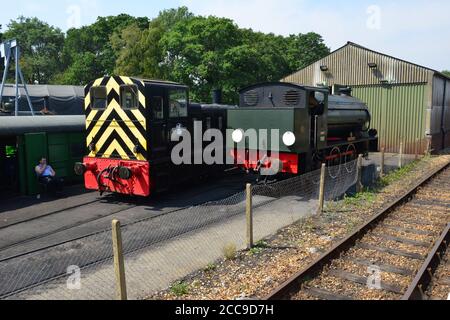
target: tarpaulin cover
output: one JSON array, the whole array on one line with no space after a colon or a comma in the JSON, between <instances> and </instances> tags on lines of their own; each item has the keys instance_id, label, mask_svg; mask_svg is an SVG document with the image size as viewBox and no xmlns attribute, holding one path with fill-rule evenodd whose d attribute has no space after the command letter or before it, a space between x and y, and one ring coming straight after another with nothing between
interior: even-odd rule
<instances>
[{"instance_id":1,"label":"tarpaulin cover","mask_svg":"<svg viewBox=\"0 0 450 320\"><path fill-rule=\"evenodd\" d=\"M51 114L58 115L84 115L84 88L80 86L45 85L26 85L33 105L33 110L38 113L46 108ZM15 86L11 84L6 84L4 90L2 102L11 104L12 112L14 112L15 98ZM22 114L30 111L28 105L24 88L19 85L19 91L20 95L19 102L19 111Z\"/></svg>"}]
</instances>

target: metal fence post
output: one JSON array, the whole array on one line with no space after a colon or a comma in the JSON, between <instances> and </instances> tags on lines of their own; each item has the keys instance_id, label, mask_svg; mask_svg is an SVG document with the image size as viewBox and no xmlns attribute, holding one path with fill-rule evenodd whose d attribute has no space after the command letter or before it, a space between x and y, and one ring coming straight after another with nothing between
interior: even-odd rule
<instances>
[{"instance_id":1,"label":"metal fence post","mask_svg":"<svg viewBox=\"0 0 450 320\"><path fill-rule=\"evenodd\" d=\"M253 248L254 244L253 235L253 222L252 201L252 185L247 183L246 188L246 227L247 225L246 232L247 248L249 249Z\"/></svg>"},{"instance_id":2,"label":"metal fence post","mask_svg":"<svg viewBox=\"0 0 450 320\"><path fill-rule=\"evenodd\" d=\"M363 160L363 156L361 153L358 158L357 167L357 182L356 189L357 193L359 193L363 191L362 178L362 170Z\"/></svg>"},{"instance_id":3,"label":"metal fence post","mask_svg":"<svg viewBox=\"0 0 450 320\"><path fill-rule=\"evenodd\" d=\"M380 172L380 176L383 177L384 177L385 171L385 149L384 146L381 150L381 159Z\"/></svg>"},{"instance_id":4,"label":"metal fence post","mask_svg":"<svg viewBox=\"0 0 450 320\"><path fill-rule=\"evenodd\" d=\"M399 158L399 162L398 167L401 169L403 166L403 160L404 146L403 142L400 143Z\"/></svg>"},{"instance_id":5,"label":"metal fence post","mask_svg":"<svg viewBox=\"0 0 450 320\"><path fill-rule=\"evenodd\" d=\"M122 243L121 228L120 221L116 220L112 220L112 225L113 248L114 254L114 266L116 282L116 292L117 300L127 300L127 294L125 272L125 268L124 263Z\"/></svg>"},{"instance_id":6,"label":"metal fence post","mask_svg":"<svg viewBox=\"0 0 450 320\"><path fill-rule=\"evenodd\" d=\"M320 187L319 196L319 206L318 213L319 215L323 213L324 205L325 187L325 181L326 169L326 165L327 164L323 163L321 169Z\"/></svg>"}]
</instances>

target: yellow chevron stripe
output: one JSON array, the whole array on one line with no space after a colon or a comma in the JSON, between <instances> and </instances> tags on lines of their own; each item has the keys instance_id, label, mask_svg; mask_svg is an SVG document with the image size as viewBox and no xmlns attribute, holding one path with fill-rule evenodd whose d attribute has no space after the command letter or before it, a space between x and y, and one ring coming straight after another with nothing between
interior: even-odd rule
<instances>
[{"instance_id":1,"label":"yellow chevron stripe","mask_svg":"<svg viewBox=\"0 0 450 320\"><path fill-rule=\"evenodd\" d=\"M106 151L102 157L105 158L110 158L113 152L116 151L118 152L121 158L122 159L127 160L131 159L129 157L117 141L118 140L114 140Z\"/></svg>"},{"instance_id":2,"label":"yellow chevron stripe","mask_svg":"<svg viewBox=\"0 0 450 320\"><path fill-rule=\"evenodd\" d=\"M134 122L128 118L128 117L116 101L111 101L110 105L109 107L113 108L117 113L121 119L123 121L124 121L134 135L145 149L146 151L147 149L147 145L145 137L143 136L137 128ZM144 127L145 128L146 127L145 120L144 122L140 122Z\"/></svg>"},{"instance_id":3,"label":"yellow chevron stripe","mask_svg":"<svg viewBox=\"0 0 450 320\"><path fill-rule=\"evenodd\" d=\"M118 134L122 139L130 150L134 149L135 145L125 133L116 121L113 121L111 124L98 141L97 144L97 148L98 150L102 148L106 141L113 132L117 132ZM135 156L140 160L144 160L143 156L139 154L139 155Z\"/></svg>"},{"instance_id":4,"label":"yellow chevron stripe","mask_svg":"<svg viewBox=\"0 0 450 320\"><path fill-rule=\"evenodd\" d=\"M104 111L98 111L103 113L99 119L96 123L94 127L91 131L92 132L88 132L87 139L87 144L90 144L93 139L98 133L104 122L107 120L111 113L114 109L109 106L108 106L106 110Z\"/></svg>"},{"instance_id":5,"label":"yellow chevron stripe","mask_svg":"<svg viewBox=\"0 0 450 320\"><path fill-rule=\"evenodd\" d=\"M100 129L104 123L110 116L114 109L120 119L114 119L105 131L101 136L96 145L96 150L101 149L108 138L113 132L117 132L121 137L129 149L133 151L134 145L131 140L120 127L117 121L123 121L129 128L132 133L138 140L145 150L147 151L147 141L137 128L135 123L128 117L126 112L120 107L120 102L113 99L105 110L93 110L86 120L86 129L91 124L95 116L100 112L102 113L101 117L97 120L93 129L89 132L86 140L88 145L90 144L95 136L99 134ZM115 140L108 148L103 157L108 157L115 151L117 151L123 159L129 159L129 157L117 141ZM106 85L108 95L114 90L120 97L120 86L112 76ZM132 110L133 115L141 124L146 129L146 119L142 113L138 110ZM123 82L128 85L135 84L130 77L120 77ZM140 102L145 108L145 96L139 89L138 93ZM93 86L99 86L104 78L101 78L94 81ZM85 107L89 106L90 93L88 93L85 99ZM145 160L143 156L140 154L136 156L138 160ZM95 157L97 153L91 152L89 156Z\"/></svg>"}]
</instances>

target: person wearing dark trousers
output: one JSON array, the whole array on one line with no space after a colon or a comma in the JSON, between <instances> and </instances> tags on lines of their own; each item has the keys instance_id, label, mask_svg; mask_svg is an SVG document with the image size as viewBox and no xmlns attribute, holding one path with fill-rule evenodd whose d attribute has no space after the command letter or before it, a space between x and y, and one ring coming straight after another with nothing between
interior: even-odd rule
<instances>
[{"instance_id":1,"label":"person wearing dark trousers","mask_svg":"<svg viewBox=\"0 0 450 320\"><path fill-rule=\"evenodd\" d=\"M47 159L45 157L41 157L39 164L35 167L35 171L37 175L39 183L47 186L47 191L57 194L61 193L63 190L63 183L64 183L63 179L56 177L56 173L52 167L47 163Z\"/></svg>"}]
</instances>

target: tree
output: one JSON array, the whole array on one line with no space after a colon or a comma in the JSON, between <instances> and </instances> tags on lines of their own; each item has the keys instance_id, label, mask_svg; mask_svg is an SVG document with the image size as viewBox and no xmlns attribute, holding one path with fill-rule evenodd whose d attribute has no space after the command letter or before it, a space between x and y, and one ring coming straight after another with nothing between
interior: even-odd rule
<instances>
[{"instance_id":1,"label":"tree","mask_svg":"<svg viewBox=\"0 0 450 320\"><path fill-rule=\"evenodd\" d=\"M86 84L86 79L94 79L109 74L113 73L116 65L117 53L112 47L111 38L115 33L125 30L128 26L133 25L140 29L147 29L149 22L147 18L135 18L126 14L122 14L117 16L99 17L94 24L77 29L72 29L68 30L62 56L62 61L65 68L65 72L59 76L59 80L65 84L82 85ZM82 72L88 72L87 74Z\"/></svg>"},{"instance_id":2,"label":"tree","mask_svg":"<svg viewBox=\"0 0 450 320\"><path fill-rule=\"evenodd\" d=\"M450 77L450 71L446 70L445 69L442 73L447 76Z\"/></svg>"},{"instance_id":3,"label":"tree","mask_svg":"<svg viewBox=\"0 0 450 320\"><path fill-rule=\"evenodd\" d=\"M35 18L30 18L20 17L16 20L12 20L8 26L8 30L3 35L3 39L17 39L22 52L21 66L27 82L32 83L36 82L41 83L49 83L62 68L60 61L61 57L61 53L64 43L64 35L61 30Z\"/></svg>"},{"instance_id":4,"label":"tree","mask_svg":"<svg viewBox=\"0 0 450 320\"><path fill-rule=\"evenodd\" d=\"M321 59L329 54L330 50L324 43L322 36L316 33L310 32L311 33L304 34L292 35L288 37L287 42L287 57L289 64L290 72L294 72L307 66L316 61Z\"/></svg>"},{"instance_id":5,"label":"tree","mask_svg":"<svg viewBox=\"0 0 450 320\"><path fill-rule=\"evenodd\" d=\"M169 71L167 77L170 80L190 85L192 98L199 101L209 101L211 89L222 88L224 95L224 101L228 103L237 103L237 91L243 87L259 82L272 81L277 81L287 75L321 58L330 52L324 44L321 35L313 33L294 35L286 37L256 32L250 29L240 29L232 20L210 16L211 17L193 17L183 22L179 22L161 38L161 43L165 57L164 61L159 65Z\"/></svg>"},{"instance_id":6,"label":"tree","mask_svg":"<svg viewBox=\"0 0 450 320\"><path fill-rule=\"evenodd\" d=\"M111 39L113 49L115 50L117 56L115 74L130 74L150 78L167 79L169 76L169 71L164 67L163 62L165 58L165 53L161 43L162 37L167 33L179 22L186 21L194 16L187 7L180 7L180 8L161 11L157 17L150 21L148 28L139 32L135 25L131 25L126 28L115 33Z\"/></svg>"}]
</instances>

